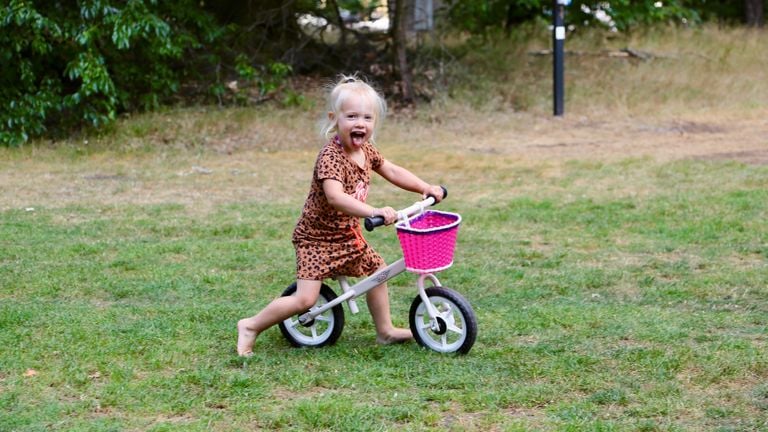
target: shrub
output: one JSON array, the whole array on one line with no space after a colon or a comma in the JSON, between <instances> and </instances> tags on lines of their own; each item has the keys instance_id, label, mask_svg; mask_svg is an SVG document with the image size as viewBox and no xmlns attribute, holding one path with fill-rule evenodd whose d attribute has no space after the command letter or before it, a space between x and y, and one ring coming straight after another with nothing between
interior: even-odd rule
<instances>
[{"instance_id":1,"label":"shrub","mask_svg":"<svg viewBox=\"0 0 768 432\"><path fill-rule=\"evenodd\" d=\"M219 38L225 31L192 0L161 2L154 0L130 0L123 2L104 0L65 0L53 2L35 2L20 0L11 0L0 18L0 57L4 65L0 74L0 144L19 145L31 137L82 124L99 127L113 121L119 111L155 108L178 90L181 77L193 68L181 66L192 57L205 62L205 56L187 56L191 52Z\"/></svg>"}]
</instances>

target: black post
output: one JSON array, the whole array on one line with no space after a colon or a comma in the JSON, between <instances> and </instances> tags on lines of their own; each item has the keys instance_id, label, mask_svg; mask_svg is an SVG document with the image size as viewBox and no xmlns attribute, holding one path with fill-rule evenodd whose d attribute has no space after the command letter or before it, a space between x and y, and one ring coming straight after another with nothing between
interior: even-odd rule
<instances>
[{"instance_id":1,"label":"black post","mask_svg":"<svg viewBox=\"0 0 768 432\"><path fill-rule=\"evenodd\" d=\"M564 22L565 4L565 0L553 0L554 5L553 14L553 78L554 116L560 116L564 114L564 51L565 29Z\"/></svg>"}]
</instances>

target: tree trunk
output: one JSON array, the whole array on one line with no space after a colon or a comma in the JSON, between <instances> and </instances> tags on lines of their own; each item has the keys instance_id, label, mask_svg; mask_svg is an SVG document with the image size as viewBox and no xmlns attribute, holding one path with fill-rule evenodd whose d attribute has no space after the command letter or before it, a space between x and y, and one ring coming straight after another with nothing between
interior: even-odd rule
<instances>
[{"instance_id":1,"label":"tree trunk","mask_svg":"<svg viewBox=\"0 0 768 432\"><path fill-rule=\"evenodd\" d=\"M765 23L764 8L763 0L745 0L745 17L747 26L754 27L764 27Z\"/></svg>"},{"instance_id":2,"label":"tree trunk","mask_svg":"<svg viewBox=\"0 0 768 432\"><path fill-rule=\"evenodd\" d=\"M394 17L392 29L393 43L396 70L402 85L402 100L411 105L414 101L414 94L411 71L407 61L406 42L407 21L406 12L406 0L396 0L389 3L391 6L394 2Z\"/></svg>"},{"instance_id":3,"label":"tree trunk","mask_svg":"<svg viewBox=\"0 0 768 432\"><path fill-rule=\"evenodd\" d=\"M341 14L341 11L336 0L330 0L330 5L334 10L337 23L339 27L340 35L340 51L344 52L346 49L347 30Z\"/></svg>"}]
</instances>

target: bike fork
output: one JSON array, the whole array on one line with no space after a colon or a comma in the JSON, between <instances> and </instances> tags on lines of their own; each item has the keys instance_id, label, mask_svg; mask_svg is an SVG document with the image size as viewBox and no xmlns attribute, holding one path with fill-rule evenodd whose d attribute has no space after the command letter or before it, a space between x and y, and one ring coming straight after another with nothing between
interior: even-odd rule
<instances>
[{"instance_id":1,"label":"bike fork","mask_svg":"<svg viewBox=\"0 0 768 432\"><path fill-rule=\"evenodd\" d=\"M424 284L425 279L429 279L434 287L441 286L439 281L434 274L420 274L417 283L418 293L430 317L430 321L434 331L439 326L437 318L441 315L439 312L434 306L429 299L425 291Z\"/></svg>"}]
</instances>

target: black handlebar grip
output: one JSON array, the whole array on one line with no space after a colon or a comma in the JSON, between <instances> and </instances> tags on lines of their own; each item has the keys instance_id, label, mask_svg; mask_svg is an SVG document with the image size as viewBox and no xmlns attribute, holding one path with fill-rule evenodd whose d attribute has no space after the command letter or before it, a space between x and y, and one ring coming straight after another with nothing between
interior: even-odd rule
<instances>
[{"instance_id":1,"label":"black handlebar grip","mask_svg":"<svg viewBox=\"0 0 768 432\"><path fill-rule=\"evenodd\" d=\"M385 221L384 217L380 216L375 216L373 217L369 217L365 218L364 223L365 229L370 232L371 231L375 228L384 225Z\"/></svg>"},{"instance_id":2,"label":"black handlebar grip","mask_svg":"<svg viewBox=\"0 0 768 432\"><path fill-rule=\"evenodd\" d=\"M447 189L443 186L441 184L440 188L441 187L443 193L443 197L441 198L443 199L447 198L448 194L448 193ZM427 197L430 197L435 198L435 202L433 205L437 203L437 199L431 194L427 195Z\"/></svg>"}]
</instances>

